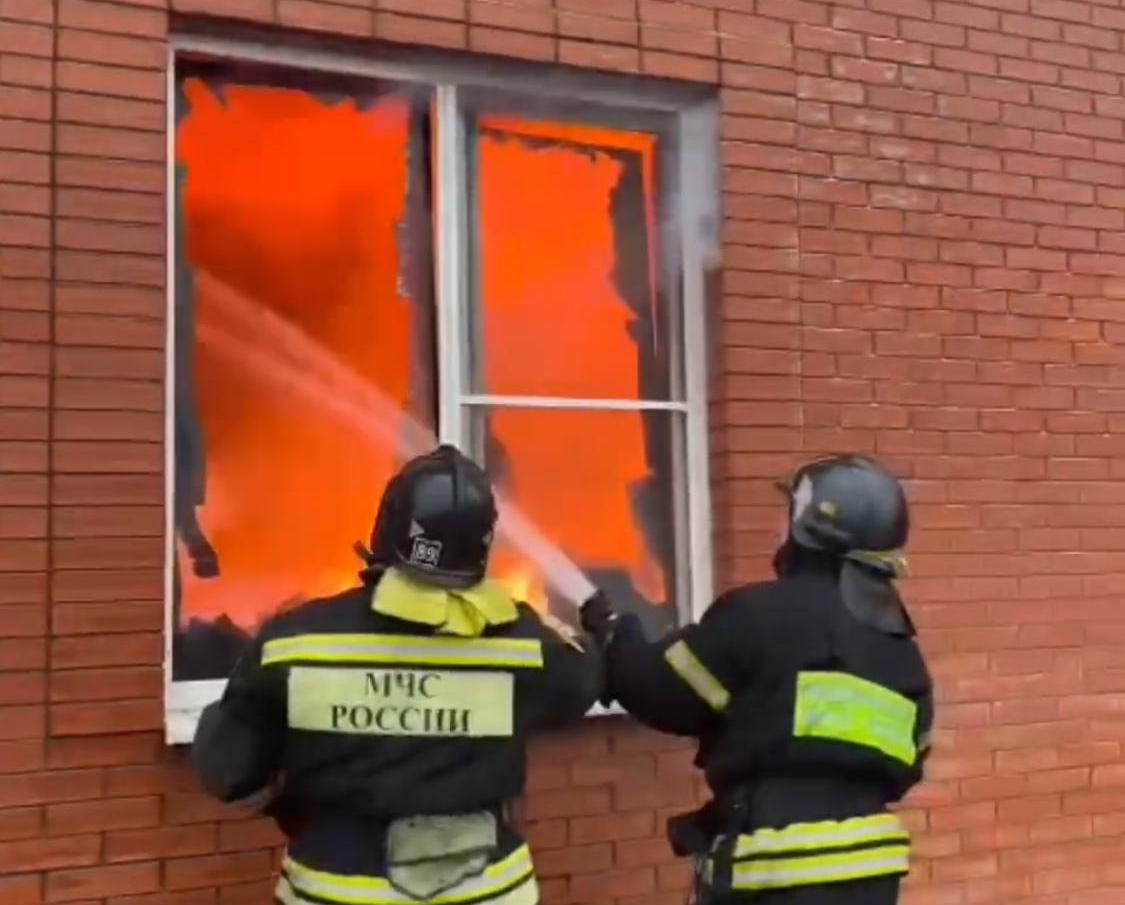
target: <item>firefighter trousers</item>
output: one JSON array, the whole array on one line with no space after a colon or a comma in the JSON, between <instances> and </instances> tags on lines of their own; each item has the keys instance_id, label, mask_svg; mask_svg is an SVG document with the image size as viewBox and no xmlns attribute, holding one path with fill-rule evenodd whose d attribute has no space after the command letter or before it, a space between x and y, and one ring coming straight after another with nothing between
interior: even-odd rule
<instances>
[{"instance_id":1,"label":"firefighter trousers","mask_svg":"<svg viewBox=\"0 0 1125 905\"><path fill-rule=\"evenodd\" d=\"M693 905L897 905L901 877L891 876L844 883L837 883L773 890L750 894L741 894L721 899L711 897L708 891L700 890Z\"/></svg>"}]
</instances>

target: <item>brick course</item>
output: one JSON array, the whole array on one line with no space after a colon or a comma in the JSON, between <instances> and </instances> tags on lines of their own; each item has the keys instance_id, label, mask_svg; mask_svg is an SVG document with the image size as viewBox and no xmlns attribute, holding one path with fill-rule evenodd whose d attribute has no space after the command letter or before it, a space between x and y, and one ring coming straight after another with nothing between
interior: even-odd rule
<instances>
[{"instance_id":1,"label":"brick course","mask_svg":"<svg viewBox=\"0 0 1125 905\"><path fill-rule=\"evenodd\" d=\"M161 746L161 677L164 73L170 15L234 20L715 84L722 103L723 268L711 413L717 557L722 584L765 575L778 511L769 481L801 456L839 447L880 454L910 482L917 524L908 592L940 687L939 733L928 779L905 811L919 838L907 905L1116 905L1125 894L1120 854L1125 843L1125 621L1119 600L1125 532L1123 341L1125 337L1125 11L1120 0L336 0L0 0L0 898L9 905L230 905L266 902L279 839L269 823L223 810L197 792L182 756ZM689 877L660 839L663 820L702 792L684 746L614 719L537 743L525 812L547 903L680 903Z\"/></svg>"}]
</instances>

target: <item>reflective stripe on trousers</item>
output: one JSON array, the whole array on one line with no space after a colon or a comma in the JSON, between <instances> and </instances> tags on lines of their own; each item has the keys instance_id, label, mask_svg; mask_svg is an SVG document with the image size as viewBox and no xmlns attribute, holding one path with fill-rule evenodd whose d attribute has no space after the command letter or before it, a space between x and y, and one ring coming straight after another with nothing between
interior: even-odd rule
<instances>
[{"instance_id":1,"label":"reflective stripe on trousers","mask_svg":"<svg viewBox=\"0 0 1125 905\"><path fill-rule=\"evenodd\" d=\"M309 868L290 858L285 859L282 875L275 891L275 899L283 905L426 905L537 905L539 897L529 849L525 844L496 863L490 865L478 876L467 879L430 899L416 900L395 888L386 878L336 874Z\"/></svg>"},{"instance_id":2,"label":"reflective stripe on trousers","mask_svg":"<svg viewBox=\"0 0 1125 905\"><path fill-rule=\"evenodd\" d=\"M715 852L729 851L729 876L729 888L737 893L852 881L907 873L909 869L909 834L897 815L881 814L844 820L792 824L781 829L765 829L717 841ZM704 868L704 880L709 885L725 885L720 856L712 855Z\"/></svg>"}]
</instances>

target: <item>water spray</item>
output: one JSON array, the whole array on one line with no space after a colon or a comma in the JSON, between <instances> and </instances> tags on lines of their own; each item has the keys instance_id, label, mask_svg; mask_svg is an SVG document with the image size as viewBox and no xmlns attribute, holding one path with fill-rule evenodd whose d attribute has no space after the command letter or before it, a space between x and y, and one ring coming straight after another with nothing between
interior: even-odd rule
<instances>
[{"instance_id":1,"label":"water spray","mask_svg":"<svg viewBox=\"0 0 1125 905\"><path fill-rule=\"evenodd\" d=\"M329 350L299 328L206 271L196 271L197 288L220 301L210 309L221 312L240 332L207 320L197 322L197 339L210 350L264 380L283 385L295 394L308 399L376 444L393 448L405 459L429 452L438 442L432 431L373 384L345 365ZM578 566L513 503L498 493L499 534L537 567L548 585L565 599L580 604L597 590ZM261 336L273 337L268 353L262 350Z\"/></svg>"}]
</instances>

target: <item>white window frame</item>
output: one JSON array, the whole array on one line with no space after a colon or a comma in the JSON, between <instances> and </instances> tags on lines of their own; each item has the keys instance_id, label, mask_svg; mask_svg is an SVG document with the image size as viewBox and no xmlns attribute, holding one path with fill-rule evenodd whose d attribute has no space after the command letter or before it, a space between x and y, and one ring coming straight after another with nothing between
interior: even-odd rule
<instances>
[{"instance_id":1,"label":"white window frame","mask_svg":"<svg viewBox=\"0 0 1125 905\"><path fill-rule=\"evenodd\" d=\"M679 208L676 229L680 251L683 401L661 401L480 395L469 392L465 352L470 301L464 131L458 91L476 88L512 89L514 73L472 57L416 55L409 59L381 58L198 35L178 35L171 38L167 57L166 322L165 425L165 732L168 745L190 743L202 709L221 695L226 680L173 681L173 578L177 544L174 521L174 323L176 278L175 239L176 57L187 54L358 77L428 83L435 88L437 126L434 159L438 186L433 211L439 439L463 446L469 441L469 407L496 406L674 412L684 419L683 474L687 482L686 503L676 515L677 571L686 570L687 600L680 600L680 619L697 619L713 599L710 478L707 406L707 359L705 271L718 255L718 118L715 102L657 82L623 84L613 77L559 70L535 81L535 95L670 114L679 144L677 166ZM591 713L621 712L598 706Z\"/></svg>"}]
</instances>

